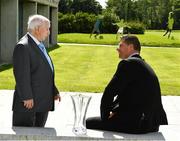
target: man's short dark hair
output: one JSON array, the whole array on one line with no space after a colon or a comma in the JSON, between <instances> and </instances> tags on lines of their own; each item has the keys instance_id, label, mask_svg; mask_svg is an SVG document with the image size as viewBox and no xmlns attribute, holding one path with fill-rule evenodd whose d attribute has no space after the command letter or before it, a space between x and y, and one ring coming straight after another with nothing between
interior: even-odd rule
<instances>
[{"instance_id":1,"label":"man's short dark hair","mask_svg":"<svg viewBox=\"0 0 180 141\"><path fill-rule=\"evenodd\" d=\"M131 34L131 36L127 35L125 37L124 35L121 39L121 41L122 41L129 45L130 44L132 44L134 46L134 50L136 50L140 52L141 50L141 46L139 40L136 36L132 36Z\"/></svg>"}]
</instances>

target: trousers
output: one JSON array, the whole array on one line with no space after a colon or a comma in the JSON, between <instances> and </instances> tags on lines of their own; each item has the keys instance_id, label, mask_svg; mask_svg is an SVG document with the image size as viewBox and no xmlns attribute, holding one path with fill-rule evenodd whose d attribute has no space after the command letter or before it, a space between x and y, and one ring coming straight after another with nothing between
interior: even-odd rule
<instances>
[{"instance_id":1,"label":"trousers","mask_svg":"<svg viewBox=\"0 0 180 141\"><path fill-rule=\"evenodd\" d=\"M88 118L86 121L86 125L87 129L94 129L101 130L112 131L128 133L133 134L141 134L151 132L158 132L159 130L159 125L149 127L143 128L145 127L140 128L136 126L136 125L132 123L133 124L122 123L116 119L111 119L104 121L100 119L102 118L98 117L91 117L93 118Z\"/></svg>"},{"instance_id":2,"label":"trousers","mask_svg":"<svg viewBox=\"0 0 180 141\"><path fill-rule=\"evenodd\" d=\"M48 114L48 112L13 112L13 116L12 123L13 126L19 126L34 127L44 127L47 120Z\"/></svg>"}]
</instances>

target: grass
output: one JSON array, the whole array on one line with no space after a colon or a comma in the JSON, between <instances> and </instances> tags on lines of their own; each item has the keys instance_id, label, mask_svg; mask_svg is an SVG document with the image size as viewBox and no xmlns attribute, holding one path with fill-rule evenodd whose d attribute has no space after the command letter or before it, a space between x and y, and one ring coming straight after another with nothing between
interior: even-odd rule
<instances>
[{"instance_id":1,"label":"grass","mask_svg":"<svg viewBox=\"0 0 180 141\"><path fill-rule=\"evenodd\" d=\"M52 57L55 66L56 80L56 84L61 91L71 91L94 92L103 92L105 87L112 77L116 69L117 65L119 61L117 53L114 47L106 47L98 46L94 47L90 46L74 46L62 45L62 46L51 51L50 54ZM144 47L142 50L142 55L145 60L153 67L159 78L162 92L163 95L180 95L180 64L177 62L180 62L180 48L152 48ZM4 66L8 68L2 71L2 67L0 70L1 71L0 76L0 89L14 89L14 79L12 73L12 68L8 66Z\"/></svg>"},{"instance_id":2,"label":"grass","mask_svg":"<svg viewBox=\"0 0 180 141\"><path fill-rule=\"evenodd\" d=\"M160 47L158 46L165 47L180 47L180 30L174 31L172 32L171 37L174 37L169 39L168 40L167 36L163 37L164 31L156 30L158 31L148 30L147 30L144 35L137 35L142 45L147 46L153 46ZM70 33L66 34L59 34L58 37L58 42L69 43L77 43L100 44L117 45L119 41L116 38L116 34L101 34L103 35L103 39L96 39L92 36L90 39L89 36L91 34L73 33Z\"/></svg>"},{"instance_id":3,"label":"grass","mask_svg":"<svg viewBox=\"0 0 180 141\"><path fill-rule=\"evenodd\" d=\"M163 96L164 95L179 95L180 97L180 70L180 64L178 63L180 60L179 56L180 54L180 49L176 48L143 48L142 53L143 58L152 66L156 73L159 78L160 83Z\"/></svg>"},{"instance_id":4,"label":"grass","mask_svg":"<svg viewBox=\"0 0 180 141\"><path fill-rule=\"evenodd\" d=\"M5 65L7 64L0 66L0 89L14 89L15 82L13 77L12 66L13 65Z\"/></svg>"}]
</instances>

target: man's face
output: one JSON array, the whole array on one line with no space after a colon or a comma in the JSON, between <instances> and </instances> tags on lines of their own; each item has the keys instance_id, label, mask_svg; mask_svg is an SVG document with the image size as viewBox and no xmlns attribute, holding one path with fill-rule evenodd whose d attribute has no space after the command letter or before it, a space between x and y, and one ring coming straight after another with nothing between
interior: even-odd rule
<instances>
[{"instance_id":1,"label":"man's face","mask_svg":"<svg viewBox=\"0 0 180 141\"><path fill-rule=\"evenodd\" d=\"M130 45L126 44L123 40L119 43L119 47L117 49L119 56L119 58L124 59L128 58L131 52L132 47L131 46L133 45Z\"/></svg>"},{"instance_id":2,"label":"man's face","mask_svg":"<svg viewBox=\"0 0 180 141\"><path fill-rule=\"evenodd\" d=\"M49 25L46 23L45 23L40 27L38 28L38 32L39 38L42 42L43 41L48 37L50 33L49 29Z\"/></svg>"}]
</instances>

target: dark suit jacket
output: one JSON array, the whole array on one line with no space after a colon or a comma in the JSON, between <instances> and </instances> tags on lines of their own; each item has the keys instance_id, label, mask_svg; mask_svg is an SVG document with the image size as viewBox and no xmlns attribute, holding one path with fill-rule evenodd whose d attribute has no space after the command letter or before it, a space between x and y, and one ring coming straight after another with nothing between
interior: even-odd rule
<instances>
[{"instance_id":1,"label":"dark suit jacket","mask_svg":"<svg viewBox=\"0 0 180 141\"><path fill-rule=\"evenodd\" d=\"M141 126L148 126L152 127L163 124L167 124L167 119L166 114L163 108L161 100L161 94L159 82L157 77L155 73L151 67L138 55L135 55L127 59L120 61L119 66L118 64L117 70L112 79L105 89L101 101L101 108L100 106L102 120L108 120L109 113L110 111L117 112L117 114L115 117L118 123L117 126L123 126L135 130Z\"/></svg>"},{"instance_id":2,"label":"dark suit jacket","mask_svg":"<svg viewBox=\"0 0 180 141\"><path fill-rule=\"evenodd\" d=\"M52 110L54 110L54 96L58 94L59 93L55 85L54 80L54 73L51 69L44 55L32 38L27 34L16 44L16 45L14 49L13 58L13 67L14 75L16 83L13 102L13 111L24 112L46 112ZM29 99L33 99L34 101L34 107L30 110L26 109L23 105L23 100L27 100Z\"/></svg>"}]
</instances>

